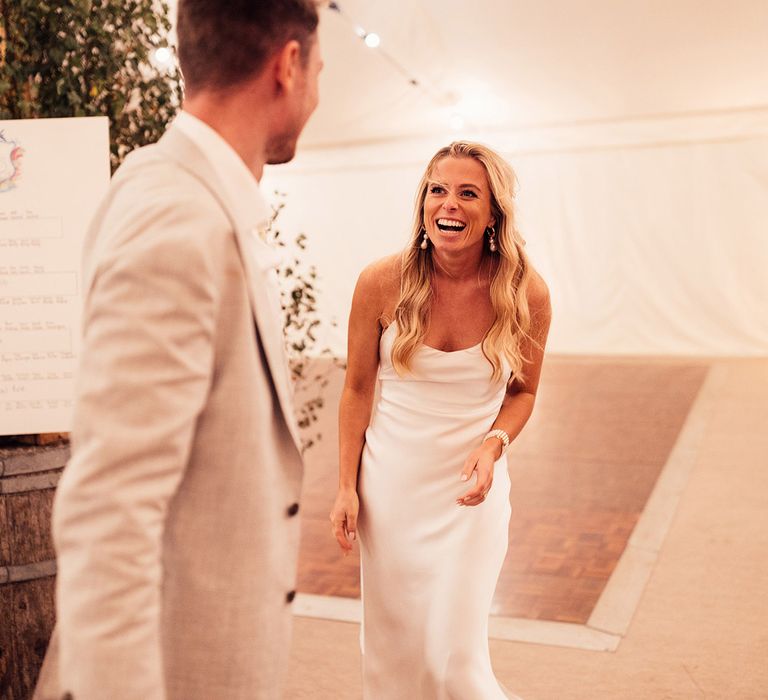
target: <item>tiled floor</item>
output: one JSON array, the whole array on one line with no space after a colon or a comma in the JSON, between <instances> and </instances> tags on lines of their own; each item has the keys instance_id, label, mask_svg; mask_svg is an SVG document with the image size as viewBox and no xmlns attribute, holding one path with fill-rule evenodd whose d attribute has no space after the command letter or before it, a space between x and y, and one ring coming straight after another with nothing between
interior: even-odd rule
<instances>
[{"instance_id":1,"label":"tiled floor","mask_svg":"<svg viewBox=\"0 0 768 700\"><path fill-rule=\"evenodd\" d=\"M709 365L704 361L596 359L551 357L545 367L534 417L510 450L513 513L510 529L510 545L493 604L492 615L503 618L586 624L622 555L708 371ZM299 570L299 591L312 596L354 598L359 596L358 555L343 558L330 534L328 513L335 494L337 433L335 412L343 378L341 372L335 373L326 389L326 407L317 424L324 439L309 451L303 503L302 543ZM312 612L322 616L322 603Z\"/></svg>"}]
</instances>

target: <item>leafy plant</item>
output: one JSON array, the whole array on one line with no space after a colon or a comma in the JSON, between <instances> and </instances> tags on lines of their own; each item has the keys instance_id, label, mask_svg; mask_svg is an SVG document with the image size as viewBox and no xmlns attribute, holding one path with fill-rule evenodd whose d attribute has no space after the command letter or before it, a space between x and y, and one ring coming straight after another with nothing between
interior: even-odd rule
<instances>
[{"instance_id":1,"label":"leafy plant","mask_svg":"<svg viewBox=\"0 0 768 700\"><path fill-rule=\"evenodd\" d=\"M105 116L109 118L111 167L113 172L132 149L157 141L178 110L181 99L180 73L172 60L166 66L153 64L154 49L166 45L170 25L168 4L163 0L0 0L0 119ZM20 442L42 445L67 439L66 433L0 437L1 444Z\"/></svg>"},{"instance_id":2,"label":"leafy plant","mask_svg":"<svg viewBox=\"0 0 768 700\"><path fill-rule=\"evenodd\" d=\"M325 347L317 351L318 341L316 334L322 324L316 305L315 287L318 277L316 267L301 260L301 251L306 250L307 236L300 232L291 242L287 242L275 223L285 205L286 194L276 191L275 196L277 201L272 208L272 215L266 233L267 242L284 251L283 261L278 269L284 325L285 342L293 381L295 385L297 421L302 433L302 445L304 452L322 438L315 425L324 404L323 391L329 383L329 377L334 368L344 368L344 364L335 357L330 348ZM323 362L321 358L328 358L331 362ZM336 321L331 321L332 326L336 326Z\"/></svg>"},{"instance_id":3,"label":"leafy plant","mask_svg":"<svg viewBox=\"0 0 768 700\"><path fill-rule=\"evenodd\" d=\"M132 149L157 141L179 109L181 98L180 74L173 61L164 67L153 62L155 49L166 46L170 25L166 0L0 0L0 119L87 116L108 116L110 124L110 149L112 172ZM302 397L297 408L297 419L304 436L303 447L308 450L321 436L315 425L324 403L322 394L333 366L341 364L335 359L317 372L313 356L333 356L327 347L316 353L317 339L315 334L321 323L316 308L315 286L317 279L316 269L301 262L300 253L306 246L306 235L300 234L288 246L274 223L284 206L285 194L276 193L280 200L274 209L268 238L293 256L278 272L281 284L286 344L297 396ZM48 436L33 436L39 442Z\"/></svg>"},{"instance_id":4,"label":"leafy plant","mask_svg":"<svg viewBox=\"0 0 768 700\"><path fill-rule=\"evenodd\" d=\"M132 149L157 140L179 108L181 93L179 71L171 61L167 67L153 63L154 51L166 44L170 27L168 4L162 0L0 0L0 119L52 117L107 116L110 121L111 164L113 172Z\"/></svg>"}]
</instances>

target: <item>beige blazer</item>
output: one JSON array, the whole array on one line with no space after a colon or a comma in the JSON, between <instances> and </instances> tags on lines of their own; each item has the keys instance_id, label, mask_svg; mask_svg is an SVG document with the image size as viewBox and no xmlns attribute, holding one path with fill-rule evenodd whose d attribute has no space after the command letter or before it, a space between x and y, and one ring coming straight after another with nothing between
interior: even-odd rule
<instances>
[{"instance_id":1,"label":"beige blazer","mask_svg":"<svg viewBox=\"0 0 768 700\"><path fill-rule=\"evenodd\" d=\"M158 143L131 154L113 180L108 196L99 211L86 241L84 332L70 460L59 485L54 507L53 528L59 566L57 586L57 629L34 697L82 700L249 700L278 698L287 662L299 532L298 504L302 471L279 315L272 310L263 270L246 255L250 203L229 201L200 149L173 126Z\"/></svg>"}]
</instances>

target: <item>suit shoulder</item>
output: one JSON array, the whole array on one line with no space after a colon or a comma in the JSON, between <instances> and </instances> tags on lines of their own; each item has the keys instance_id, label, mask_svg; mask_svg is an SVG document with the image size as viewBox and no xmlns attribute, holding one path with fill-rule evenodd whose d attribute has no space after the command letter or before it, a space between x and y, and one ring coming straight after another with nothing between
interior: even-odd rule
<instances>
[{"instance_id":1,"label":"suit shoulder","mask_svg":"<svg viewBox=\"0 0 768 700\"><path fill-rule=\"evenodd\" d=\"M176 162L168 158L153 144L136 150L129 154L112 179L111 192L115 194L121 193L129 196L144 195L148 196L147 204L151 204L162 197L167 197L175 201L182 200L194 205L195 210L208 206L218 206L214 195L204 181Z\"/></svg>"},{"instance_id":2,"label":"suit shoulder","mask_svg":"<svg viewBox=\"0 0 768 700\"><path fill-rule=\"evenodd\" d=\"M96 272L114 265L135 265L155 269L207 269L213 275L220 276L236 250L234 227L226 212L203 184L184 170L161 160L152 158L143 163L134 158L112 184L106 198L92 222L83 248L83 262L86 270Z\"/></svg>"},{"instance_id":3,"label":"suit shoulder","mask_svg":"<svg viewBox=\"0 0 768 700\"><path fill-rule=\"evenodd\" d=\"M94 222L94 226L114 244L125 244L137 237L156 236L172 236L197 240L218 238L233 231L233 224L220 202L202 181L186 170L174 163L145 152L124 165L115 175L101 212Z\"/></svg>"}]
</instances>

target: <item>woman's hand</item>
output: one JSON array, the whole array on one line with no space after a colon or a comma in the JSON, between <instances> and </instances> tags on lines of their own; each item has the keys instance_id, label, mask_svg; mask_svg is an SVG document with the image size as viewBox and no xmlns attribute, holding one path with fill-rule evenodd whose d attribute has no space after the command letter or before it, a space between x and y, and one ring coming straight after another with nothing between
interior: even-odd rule
<instances>
[{"instance_id":1,"label":"woman's hand","mask_svg":"<svg viewBox=\"0 0 768 700\"><path fill-rule=\"evenodd\" d=\"M357 539L357 520L359 509L359 499L355 490L339 490L330 515L332 526L332 531L346 557L352 550L352 543Z\"/></svg>"},{"instance_id":2,"label":"woman's hand","mask_svg":"<svg viewBox=\"0 0 768 700\"><path fill-rule=\"evenodd\" d=\"M477 472L477 484L456 501L457 505L474 506L478 505L484 501L492 485L495 461L502 455L501 441L496 438L491 438L483 442L481 446L472 451L464 464L461 474L461 481L468 481L471 477L473 472Z\"/></svg>"}]
</instances>

